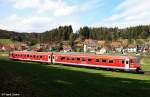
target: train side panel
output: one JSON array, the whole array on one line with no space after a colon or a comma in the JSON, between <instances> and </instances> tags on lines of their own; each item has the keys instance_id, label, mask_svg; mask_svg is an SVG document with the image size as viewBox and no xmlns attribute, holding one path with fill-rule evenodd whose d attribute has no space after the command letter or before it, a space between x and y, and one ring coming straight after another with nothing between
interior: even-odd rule
<instances>
[{"instance_id":1,"label":"train side panel","mask_svg":"<svg viewBox=\"0 0 150 97\"><path fill-rule=\"evenodd\" d=\"M51 63L51 59L48 58L52 58L48 56L51 56L51 53L45 53L31 52L11 52L9 56L9 58L17 60L31 61L45 62L47 62Z\"/></svg>"}]
</instances>

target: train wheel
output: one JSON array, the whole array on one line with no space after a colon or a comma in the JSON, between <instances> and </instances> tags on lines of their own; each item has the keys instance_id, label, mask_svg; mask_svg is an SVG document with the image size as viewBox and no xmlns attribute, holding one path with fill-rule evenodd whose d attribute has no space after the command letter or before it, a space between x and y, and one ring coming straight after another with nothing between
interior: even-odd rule
<instances>
[{"instance_id":1,"label":"train wheel","mask_svg":"<svg viewBox=\"0 0 150 97\"><path fill-rule=\"evenodd\" d=\"M101 70L103 68L97 67L96 66L96 70Z\"/></svg>"},{"instance_id":2,"label":"train wheel","mask_svg":"<svg viewBox=\"0 0 150 97\"><path fill-rule=\"evenodd\" d=\"M141 70L142 69L138 68L134 71L136 71L136 73L141 73Z\"/></svg>"},{"instance_id":3,"label":"train wheel","mask_svg":"<svg viewBox=\"0 0 150 97\"><path fill-rule=\"evenodd\" d=\"M117 72L121 72L120 71L119 69L113 69L113 71Z\"/></svg>"}]
</instances>

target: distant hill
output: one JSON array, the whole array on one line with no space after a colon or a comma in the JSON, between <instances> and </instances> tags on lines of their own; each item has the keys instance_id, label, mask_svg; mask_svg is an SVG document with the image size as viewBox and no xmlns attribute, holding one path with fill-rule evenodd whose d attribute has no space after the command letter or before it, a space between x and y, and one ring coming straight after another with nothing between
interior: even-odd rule
<instances>
[{"instance_id":1,"label":"distant hill","mask_svg":"<svg viewBox=\"0 0 150 97\"><path fill-rule=\"evenodd\" d=\"M2 43L6 42L4 43L10 43L10 41L16 41L23 42L27 42L31 43L34 42L38 42L39 40L40 34L38 33L21 33L12 31L2 30L0 28L0 39L2 39L1 42ZM8 39L10 40L7 40Z\"/></svg>"}]
</instances>

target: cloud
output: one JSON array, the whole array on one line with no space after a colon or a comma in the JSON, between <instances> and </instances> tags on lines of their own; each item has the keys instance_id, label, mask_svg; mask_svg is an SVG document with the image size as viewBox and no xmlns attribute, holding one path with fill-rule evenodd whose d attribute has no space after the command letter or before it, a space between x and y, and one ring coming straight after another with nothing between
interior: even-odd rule
<instances>
[{"instance_id":1,"label":"cloud","mask_svg":"<svg viewBox=\"0 0 150 97\"><path fill-rule=\"evenodd\" d=\"M4 29L17 31L24 32L40 32L54 28L55 28L61 25L72 25L75 32L77 30L82 26L81 21L79 21L78 16L80 16L80 13L85 12L89 12L89 10L93 10L102 5L101 0L86 0L82 2L79 1L75 2L72 1L68 2L64 0L0 0L0 3L5 5L5 3L8 8L12 8L13 9L15 13L8 14L11 16L6 16L2 18L4 19L0 21L0 28ZM31 14L27 12L32 12L30 11L34 11L34 15L33 13ZM20 13L24 12L24 14L22 16ZM93 5L91 6L88 5Z\"/></svg>"},{"instance_id":2,"label":"cloud","mask_svg":"<svg viewBox=\"0 0 150 97\"><path fill-rule=\"evenodd\" d=\"M150 9L149 4L150 4L150 0L126 0L124 1L116 7L115 11L117 12L115 13L111 16L107 18L106 18L102 21L100 22L102 23L96 23L96 25L99 24L103 24L105 25L114 27L115 26L123 27L134 26L144 24L150 24L150 11L149 13Z\"/></svg>"},{"instance_id":3,"label":"cloud","mask_svg":"<svg viewBox=\"0 0 150 97\"><path fill-rule=\"evenodd\" d=\"M40 6L40 4L39 0L15 0L11 1L13 2L13 7L18 9L31 8L38 8L36 7Z\"/></svg>"},{"instance_id":4,"label":"cloud","mask_svg":"<svg viewBox=\"0 0 150 97\"><path fill-rule=\"evenodd\" d=\"M25 9L33 9L37 11L37 13L41 14L42 13L49 12L55 16L64 16L69 15L73 13L77 12L78 6L79 5L70 5L66 2L62 0L11 0L13 8L15 8L19 10L20 8L20 10Z\"/></svg>"},{"instance_id":5,"label":"cloud","mask_svg":"<svg viewBox=\"0 0 150 97\"><path fill-rule=\"evenodd\" d=\"M51 23L52 19L49 17L41 17L37 16L31 17L22 17L18 16L15 14L10 16L9 16L5 18L0 22L1 26L0 26L1 28L11 30L24 32L25 30L25 32L28 31L26 32L39 31L46 30L48 25Z\"/></svg>"},{"instance_id":6,"label":"cloud","mask_svg":"<svg viewBox=\"0 0 150 97\"><path fill-rule=\"evenodd\" d=\"M52 0L44 0L42 4L41 2L41 4L37 9L38 13L49 12L50 12L55 16L63 16L70 15L76 12L78 7L76 6L78 5L69 5L65 2L61 0L54 0L56 1Z\"/></svg>"},{"instance_id":7,"label":"cloud","mask_svg":"<svg viewBox=\"0 0 150 97\"><path fill-rule=\"evenodd\" d=\"M101 0L87 0L85 3L85 0L82 4L81 2L75 3L68 3L67 1L63 0L9 0L6 2L11 2L14 9L15 8L19 10L26 9L34 9L37 13L41 14L46 13L50 13L55 16L65 16L70 15L81 12L98 7L102 5ZM88 6L91 5L93 6Z\"/></svg>"},{"instance_id":8,"label":"cloud","mask_svg":"<svg viewBox=\"0 0 150 97\"><path fill-rule=\"evenodd\" d=\"M75 20L70 19L66 20L60 19L53 17L40 16L26 17L21 17L15 14L12 15L5 18L1 21L0 22L0 27L1 29L5 29L13 31L26 32L41 32L52 29L52 28L56 28L61 25L72 25L74 30L77 30L79 28L80 24L80 23Z\"/></svg>"}]
</instances>

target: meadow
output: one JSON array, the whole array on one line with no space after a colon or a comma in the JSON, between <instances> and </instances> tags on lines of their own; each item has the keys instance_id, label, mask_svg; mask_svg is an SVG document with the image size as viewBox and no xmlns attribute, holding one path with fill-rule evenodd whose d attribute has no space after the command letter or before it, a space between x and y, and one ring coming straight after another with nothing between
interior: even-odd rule
<instances>
[{"instance_id":1,"label":"meadow","mask_svg":"<svg viewBox=\"0 0 150 97\"><path fill-rule=\"evenodd\" d=\"M20 94L19 97L149 97L150 95L150 76L135 74L119 72L110 71L98 70L89 68L85 68L59 65L57 64L53 65L49 65L32 62L27 62L13 61L6 58L8 57L0 57L0 93L16 93Z\"/></svg>"}]
</instances>

